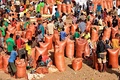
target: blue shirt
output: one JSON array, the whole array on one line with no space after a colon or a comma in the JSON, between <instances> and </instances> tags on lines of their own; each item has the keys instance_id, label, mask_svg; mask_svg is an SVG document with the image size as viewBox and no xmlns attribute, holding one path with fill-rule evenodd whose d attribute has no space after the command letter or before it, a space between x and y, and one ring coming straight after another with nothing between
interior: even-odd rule
<instances>
[{"instance_id":1,"label":"blue shirt","mask_svg":"<svg viewBox=\"0 0 120 80\"><path fill-rule=\"evenodd\" d=\"M61 40L65 40L66 34L66 32L62 31L61 30L60 35Z\"/></svg>"},{"instance_id":2,"label":"blue shirt","mask_svg":"<svg viewBox=\"0 0 120 80\"><path fill-rule=\"evenodd\" d=\"M97 10L100 11L101 11L102 8L101 5L97 5Z\"/></svg>"},{"instance_id":3,"label":"blue shirt","mask_svg":"<svg viewBox=\"0 0 120 80\"><path fill-rule=\"evenodd\" d=\"M18 55L16 51L12 50L10 57L8 61L9 62L14 62L17 56Z\"/></svg>"},{"instance_id":4,"label":"blue shirt","mask_svg":"<svg viewBox=\"0 0 120 80\"><path fill-rule=\"evenodd\" d=\"M40 25L39 25L38 29L42 31L42 35L44 36L44 28L42 24Z\"/></svg>"},{"instance_id":5,"label":"blue shirt","mask_svg":"<svg viewBox=\"0 0 120 80\"><path fill-rule=\"evenodd\" d=\"M85 31L86 27L86 23L84 22L80 22L79 27L82 33Z\"/></svg>"}]
</instances>

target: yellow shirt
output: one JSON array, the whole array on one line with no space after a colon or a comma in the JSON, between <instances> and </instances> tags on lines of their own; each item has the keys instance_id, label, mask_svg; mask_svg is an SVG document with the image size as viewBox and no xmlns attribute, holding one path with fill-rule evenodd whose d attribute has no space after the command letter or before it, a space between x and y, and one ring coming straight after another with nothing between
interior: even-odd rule
<instances>
[{"instance_id":1,"label":"yellow shirt","mask_svg":"<svg viewBox=\"0 0 120 80\"><path fill-rule=\"evenodd\" d=\"M119 44L119 40L117 39L112 39L112 44L113 48L120 48Z\"/></svg>"},{"instance_id":2,"label":"yellow shirt","mask_svg":"<svg viewBox=\"0 0 120 80\"><path fill-rule=\"evenodd\" d=\"M29 56L31 53L31 45L30 47L27 43L26 45L26 51L27 49Z\"/></svg>"},{"instance_id":3,"label":"yellow shirt","mask_svg":"<svg viewBox=\"0 0 120 80\"><path fill-rule=\"evenodd\" d=\"M86 33L88 34L85 34L84 38L87 39L91 38L90 37L90 33Z\"/></svg>"}]
</instances>

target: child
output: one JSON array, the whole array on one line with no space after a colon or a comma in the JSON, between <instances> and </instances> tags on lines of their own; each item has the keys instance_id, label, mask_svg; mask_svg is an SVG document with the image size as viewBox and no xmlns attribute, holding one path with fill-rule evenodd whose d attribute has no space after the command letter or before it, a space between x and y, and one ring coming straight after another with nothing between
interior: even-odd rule
<instances>
[{"instance_id":1,"label":"child","mask_svg":"<svg viewBox=\"0 0 120 80\"><path fill-rule=\"evenodd\" d=\"M75 33L74 34L74 39L75 39L80 37L79 29L77 28Z\"/></svg>"},{"instance_id":2,"label":"child","mask_svg":"<svg viewBox=\"0 0 120 80\"><path fill-rule=\"evenodd\" d=\"M13 46L13 51L12 49L10 57L8 61L9 62L8 65L8 72L9 72L11 76L14 76L17 70L16 69L15 63L14 63L18 55L17 52L17 46Z\"/></svg>"},{"instance_id":3,"label":"child","mask_svg":"<svg viewBox=\"0 0 120 80\"><path fill-rule=\"evenodd\" d=\"M60 33L60 37L61 41L64 41L66 36L67 36L65 30L64 32L64 28L62 28L62 31Z\"/></svg>"},{"instance_id":4,"label":"child","mask_svg":"<svg viewBox=\"0 0 120 80\"><path fill-rule=\"evenodd\" d=\"M52 62L48 55L40 55L36 63L37 63L37 67L44 66L48 67L51 66Z\"/></svg>"}]
</instances>

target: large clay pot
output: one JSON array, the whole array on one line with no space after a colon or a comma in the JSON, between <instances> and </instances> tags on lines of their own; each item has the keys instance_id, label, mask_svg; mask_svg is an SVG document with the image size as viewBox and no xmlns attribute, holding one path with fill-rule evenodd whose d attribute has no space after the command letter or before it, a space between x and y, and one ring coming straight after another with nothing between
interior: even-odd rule
<instances>
[{"instance_id":1,"label":"large clay pot","mask_svg":"<svg viewBox=\"0 0 120 80\"><path fill-rule=\"evenodd\" d=\"M25 37L27 38L25 39L32 40L32 31L31 30L27 30L26 33Z\"/></svg>"},{"instance_id":2,"label":"large clay pot","mask_svg":"<svg viewBox=\"0 0 120 80\"><path fill-rule=\"evenodd\" d=\"M103 35L103 39L102 37L103 40L110 39L111 33L111 28L109 27L110 28L105 28Z\"/></svg>"},{"instance_id":3,"label":"large clay pot","mask_svg":"<svg viewBox=\"0 0 120 80\"><path fill-rule=\"evenodd\" d=\"M72 24L71 28L71 32L73 36L75 32L78 27L78 25L76 24Z\"/></svg>"},{"instance_id":4,"label":"large clay pot","mask_svg":"<svg viewBox=\"0 0 120 80\"><path fill-rule=\"evenodd\" d=\"M63 3L61 9L62 7L62 12L65 13L66 13L67 9L66 10L66 5L67 4Z\"/></svg>"},{"instance_id":5,"label":"large clay pot","mask_svg":"<svg viewBox=\"0 0 120 80\"><path fill-rule=\"evenodd\" d=\"M40 48L47 48L47 51L49 47L49 43L47 43L39 42Z\"/></svg>"},{"instance_id":6,"label":"large clay pot","mask_svg":"<svg viewBox=\"0 0 120 80\"><path fill-rule=\"evenodd\" d=\"M55 46L55 55L54 53L55 64L58 69L58 70L62 72L66 70L66 68L64 56L61 49L57 46L56 48Z\"/></svg>"},{"instance_id":7,"label":"large clay pot","mask_svg":"<svg viewBox=\"0 0 120 80\"><path fill-rule=\"evenodd\" d=\"M43 48L35 47L36 51L35 59L36 58L35 60L37 61L40 55L48 55L48 53L47 48Z\"/></svg>"},{"instance_id":8,"label":"large clay pot","mask_svg":"<svg viewBox=\"0 0 120 80\"><path fill-rule=\"evenodd\" d=\"M82 67L82 58L77 58L73 60L72 63L72 68L76 71L81 69Z\"/></svg>"},{"instance_id":9,"label":"large clay pot","mask_svg":"<svg viewBox=\"0 0 120 80\"><path fill-rule=\"evenodd\" d=\"M90 55L90 50L89 43L87 41L85 47L84 57L87 57L85 56L89 57Z\"/></svg>"},{"instance_id":10,"label":"large clay pot","mask_svg":"<svg viewBox=\"0 0 120 80\"><path fill-rule=\"evenodd\" d=\"M119 49L108 49L109 55L109 61L108 62L110 67L114 68L118 68L118 57Z\"/></svg>"},{"instance_id":11,"label":"large clay pot","mask_svg":"<svg viewBox=\"0 0 120 80\"><path fill-rule=\"evenodd\" d=\"M46 34L45 37L45 43L49 43L48 49L50 49L48 50L52 49L52 43L53 35L47 36Z\"/></svg>"},{"instance_id":12,"label":"large clay pot","mask_svg":"<svg viewBox=\"0 0 120 80\"><path fill-rule=\"evenodd\" d=\"M4 56L0 55L0 69L4 68L3 67L3 57Z\"/></svg>"},{"instance_id":13,"label":"large clay pot","mask_svg":"<svg viewBox=\"0 0 120 80\"><path fill-rule=\"evenodd\" d=\"M86 40L82 39L76 39L76 55L77 59L78 57L82 58L82 54L83 54L85 50Z\"/></svg>"},{"instance_id":14,"label":"large clay pot","mask_svg":"<svg viewBox=\"0 0 120 80\"><path fill-rule=\"evenodd\" d=\"M97 41L99 37L98 32L96 29L92 28L91 36L91 40L92 42L96 42Z\"/></svg>"},{"instance_id":15,"label":"large clay pot","mask_svg":"<svg viewBox=\"0 0 120 80\"><path fill-rule=\"evenodd\" d=\"M43 9L43 14L48 14L48 6L46 4Z\"/></svg>"},{"instance_id":16,"label":"large clay pot","mask_svg":"<svg viewBox=\"0 0 120 80\"><path fill-rule=\"evenodd\" d=\"M72 9L72 8L71 4L67 4L66 6L67 10L67 13L70 14Z\"/></svg>"},{"instance_id":17,"label":"large clay pot","mask_svg":"<svg viewBox=\"0 0 120 80\"><path fill-rule=\"evenodd\" d=\"M73 58L74 56L74 41L73 41L69 39L67 40L66 49L66 56L69 58Z\"/></svg>"},{"instance_id":18,"label":"large clay pot","mask_svg":"<svg viewBox=\"0 0 120 80\"><path fill-rule=\"evenodd\" d=\"M16 63L17 73L16 71L17 78L25 78L27 76L26 69L26 64L24 59L19 59L21 60L16 60L15 63Z\"/></svg>"},{"instance_id":19,"label":"large clay pot","mask_svg":"<svg viewBox=\"0 0 120 80\"><path fill-rule=\"evenodd\" d=\"M8 61L10 56L8 55L3 55L3 59L2 57L3 61L3 71L6 73L8 73Z\"/></svg>"}]
</instances>

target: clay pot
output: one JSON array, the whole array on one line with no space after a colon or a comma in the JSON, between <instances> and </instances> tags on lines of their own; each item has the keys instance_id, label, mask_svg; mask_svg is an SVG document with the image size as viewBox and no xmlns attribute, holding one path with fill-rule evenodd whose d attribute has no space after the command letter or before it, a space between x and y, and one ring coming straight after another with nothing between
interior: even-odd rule
<instances>
[{"instance_id":1,"label":"clay pot","mask_svg":"<svg viewBox=\"0 0 120 80\"><path fill-rule=\"evenodd\" d=\"M73 60L72 63L72 68L76 71L80 70L82 67L82 58L77 58Z\"/></svg>"}]
</instances>

